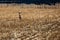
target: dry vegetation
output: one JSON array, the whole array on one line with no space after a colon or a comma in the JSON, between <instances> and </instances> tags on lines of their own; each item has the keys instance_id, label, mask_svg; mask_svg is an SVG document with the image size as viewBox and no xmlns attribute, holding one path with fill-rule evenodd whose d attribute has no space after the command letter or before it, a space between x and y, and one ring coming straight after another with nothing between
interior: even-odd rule
<instances>
[{"instance_id":1,"label":"dry vegetation","mask_svg":"<svg viewBox=\"0 0 60 40\"><path fill-rule=\"evenodd\" d=\"M30 4L32 5L21 4L17 5L19 4L7 4L9 5L5 4L0 4L0 40L60 40L60 8L57 7L60 7L60 5L58 6L51 7L54 5L51 6L47 5L48 8L44 7L40 7L40 5L36 5L32 4L34 5ZM21 12L21 18L22 18L20 21L18 12Z\"/></svg>"}]
</instances>

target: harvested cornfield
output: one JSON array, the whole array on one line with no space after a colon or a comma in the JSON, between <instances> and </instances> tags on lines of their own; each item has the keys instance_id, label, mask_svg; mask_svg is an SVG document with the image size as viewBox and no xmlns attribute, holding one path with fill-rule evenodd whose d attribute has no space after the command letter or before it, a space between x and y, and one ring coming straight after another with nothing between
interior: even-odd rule
<instances>
[{"instance_id":1,"label":"harvested cornfield","mask_svg":"<svg viewBox=\"0 0 60 40\"><path fill-rule=\"evenodd\" d=\"M30 5L27 9L27 7L21 7L21 5L16 5L18 6L14 5L14 6L9 4L9 6L5 6L4 8L4 6L0 7L0 40L60 40L60 8L52 8L54 9L50 8L47 9L43 8L38 8L30 7ZM21 14L21 19L19 19L19 15L18 12L21 12L20 16ZM27 6L29 5L25 5Z\"/></svg>"}]
</instances>

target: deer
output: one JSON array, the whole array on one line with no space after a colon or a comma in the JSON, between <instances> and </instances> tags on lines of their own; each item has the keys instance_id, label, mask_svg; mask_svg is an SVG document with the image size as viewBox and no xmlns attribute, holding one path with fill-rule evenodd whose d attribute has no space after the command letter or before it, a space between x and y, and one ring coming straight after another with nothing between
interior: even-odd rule
<instances>
[{"instance_id":1,"label":"deer","mask_svg":"<svg viewBox=\"0 0 60 40\"><path fill-rule=\"evenodd\" d=\"M18 12L19 16L19 20L21 20L21 12Z\"/></svg>"}]
</instances>

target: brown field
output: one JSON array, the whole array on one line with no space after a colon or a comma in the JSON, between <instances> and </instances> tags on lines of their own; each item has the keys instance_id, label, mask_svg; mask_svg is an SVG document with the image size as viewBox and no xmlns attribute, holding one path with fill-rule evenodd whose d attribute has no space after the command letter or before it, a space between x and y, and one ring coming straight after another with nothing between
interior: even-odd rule
<instances>
[{"instance_id":1,"label":"brown field","mask_svg":"<svg viewBox=\"0 0 60 40\"><path fill-rule=\"evenodd\" d=\"M25 5L21 6L22 5L13 5L15 6L11 5L5 6L1 5L3 6L0 5L0 40L60 40L60 8L53 8L55 7L49 8L37 8L39 7L35 8L35 5L27 7L29 6L27 5L23 6ZM21 18L22 18L20 21L18 12L21 12Z\"/></svg>"}]
</instances>

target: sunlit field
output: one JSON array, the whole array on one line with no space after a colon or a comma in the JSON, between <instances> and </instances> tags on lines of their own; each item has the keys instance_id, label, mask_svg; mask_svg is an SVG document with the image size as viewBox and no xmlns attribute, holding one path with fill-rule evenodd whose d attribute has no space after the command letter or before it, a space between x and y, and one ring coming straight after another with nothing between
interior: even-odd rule
<instances>
[{"instance_id":1,"label":"sunlit field","mask_svg":"<svg viewBox=\"0 0 60 40\"><path fill-rule=\"evenodd\" d=\"M0 40L60 40L60 7L59 9L60 5L54 5L56 6L52 5L51 6L49 5L42 5L44 4L41 5L29 4L30 5L26 4L0 4ZM20 12L21 19L19 18L19 14Z\"/></svg>"}]
</instances>

